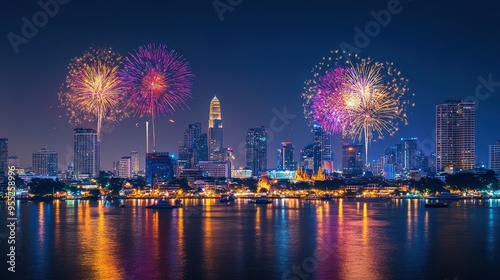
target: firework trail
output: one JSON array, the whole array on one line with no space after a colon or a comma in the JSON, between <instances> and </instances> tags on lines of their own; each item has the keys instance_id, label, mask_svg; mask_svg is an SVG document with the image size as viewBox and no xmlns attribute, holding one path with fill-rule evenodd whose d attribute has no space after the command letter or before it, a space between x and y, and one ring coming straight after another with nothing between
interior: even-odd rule
<instances>
[{"instance_id":1,"label":"firework trail","mask_svg":"<svg viewBox=\"0 0 500 280\"><path fill-rule=\"evenodd\" d=\"M155 45L150 44L141 47L124 60L124 67L120 74L128 100L127 107L140 117L151 116L153 129L153 151L155 151L156 144L155 131L155 116L162 115L187 107L186 103L187 99L191 97L191 89L194 76L191 72L189 64L182 56L177 54L174 50L168 50L166 45Z\"/></svg>"},{"instance_id":2,"label":"firework trail","mask_svg":"<svg viewBox=\"0 0 500 280\"><path fill-rule=\"evenodd\" d=\"M68 73L59 93L59 99L61 106L66 108L70 123L75 126L88 125L88 123L97 121L97 131L98 139L100 139L103 121L114 122L119 122L127 115L122 108L122 104L123 98L121 84L118 74L118 70L121 59L120 55L114 52L110 49L91 49L79 57L72 59L68 67Z\"/></svg>"},{"instance_id":3,"label":"firework trail","mask_svg":"<svg viewBox=\"0 0 500 280\"><path fill-rule=\"evenodd\" d=\"M398 129L400 123L407 124L406 108L410 103L404 98L408 90L406 86L408 82L395 67L393 63L385 62L375 62L369 58L363 59L356 55L349 55L344 52L332 51L333 57L323 58L322 62L315 66L312 79L306 81L303 95L305 114L311 123L317 123L330 133L341 133L343 137L347 137L360 142L364 139L365 151L365 163L368 163L368 147L374 138L382 139L385 132L392 136Z\"/></svg>"}]
</instances>

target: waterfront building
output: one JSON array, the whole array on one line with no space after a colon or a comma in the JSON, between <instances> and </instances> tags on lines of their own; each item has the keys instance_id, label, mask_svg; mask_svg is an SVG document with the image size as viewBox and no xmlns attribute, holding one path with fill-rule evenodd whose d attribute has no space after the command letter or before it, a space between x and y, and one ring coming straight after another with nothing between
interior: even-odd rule
<instances>
[{"instance_id":1,"label":"waterfront building","mask_svg":"<svg viewBox=\"0 0 500 280\"><path fill-rule=\"evenodd\" d=\"M57 151L49 150L46 148L44 148L32 154L32 172L38 176L56 176L58 171L58 155Z\"/></svg>"},{"instance_id":2,"label":"waterfront building","mask_svg":"<svg viewBox=\"0 0 500 280\"><path fill-rule=\"evenodd\" d=\"M500 140L493 144L489 145L489 163L488 167L495 172L497 176L500 176Z\"/></svg>"},{"instance_id":3,"label":"waterfront building","mask_svg":"<svg viewBox=\"0 0 500 280\"><path fill-rule=\"evenodd\" d=\"M229 162L224 162L204 161L200 161L198 164L198 168L201 170L204 177L223 178L230 178L231 175L230 164Z\"/></svg>"},{"instance_id":4,"label":"waterfront building","mask_svg":"<svg viewBox=\"0 0 500 280\"><path fill-rule=\"evenodd\" d=\"M468 170L469 171L474 169L476 156L475 149L475 103L456 100L449 100L442 104L436 105L436 164L437 172L442 172L446 169L450 172L455 172Z\"/></svg>"},{"instance_id":5,"label":"waterfront building","mask_svg":"<svg viewBox=\"0 0 500 280\"><path fill-rule=\"evenodd\" d=\"M173 171L174 173L173 164L173 160L168 152L155 152L151 153L146 153L146 180L149 185L155 186L159 183L171 181L173 178Z\"/></svg>"},{"instance_id":6,"label":"waterfront building","mask_svg":"<svg viewBox=\"0 0 500 280\"><path fill-rule=\"evenodd\" d=\"M78 128L74 130L74 175L76 179L92 177L97 177L100 169L100 143L98 140L96 131L93 129Z\"/></svg>"}]
</instances>

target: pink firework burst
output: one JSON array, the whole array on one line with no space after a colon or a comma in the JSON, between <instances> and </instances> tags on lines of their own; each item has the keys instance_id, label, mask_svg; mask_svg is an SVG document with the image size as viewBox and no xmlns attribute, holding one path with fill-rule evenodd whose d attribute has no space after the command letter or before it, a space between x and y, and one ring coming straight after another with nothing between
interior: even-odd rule
<instances>
[{"instance_id":1,"label":"pink firework burst","mask_svg":"<svg viewBox=\"0 0 500 280\"><path fill-rule=\"evenodd\" d=\"M344 78L346 70L344 67L339 67L326 72L323 76L319 77L318 82L313 89L317 93L313 96L311 104L312 116L315 122L316 122L326 130L331 133L335 133L342 132L345 127L348 118L345 111L344 101L345 85L345 80Z\"/></svg>"},{"instance_id":2,"label":"pink firework burst","mask_svg":"<svg viewBox=\"0 0 500 280\"><path fill-rule=\"evenodd\" d=\"M169 50L166 45L158 45L150 44L141 47L124 60L124 68L120 73L124 88L128 98L127 107L134 112L138 116L143 117L149 115L151 116L153 127L153 139L155 148L155 133L154 124L155 116L162 115L171 114L178 109L186 108L187 99L191 98L191 93L192 83L194 76L190 69L189 63L180 55L173 50Z\"/></svg>"}]
</instances>

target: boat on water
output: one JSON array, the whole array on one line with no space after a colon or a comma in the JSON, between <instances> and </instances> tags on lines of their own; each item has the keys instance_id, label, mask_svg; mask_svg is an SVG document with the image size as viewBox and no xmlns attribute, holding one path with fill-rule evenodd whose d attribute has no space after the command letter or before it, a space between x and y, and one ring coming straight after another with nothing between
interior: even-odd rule
<instances>
[{"instance_id":1,"label":"boat on water","mask_svg":"<svg viewBox=\"0 0 500 280\"><path fill-rule=\"evenodd\" d=\"M182 200L180 199L176 199L174 205L171 204L169 200L164 198L161 198L157 200L156 204L146 206L146 208L157 209L169 209L178 208L182 207Z\"/></svg>"},{"instance_id":2,"label":"boat on water","mask_svg":"<svg viewBox=\"0 0 500 280\"><path fill-rule=\"evenodd\" d=\"M434 202L430 203L426 203L425 205L425 208L444 208L448 207L448 204L443 202Z\"/></svg>"},{"instance_id":3,"label":"boat on water","mask_svg":"<svg viewBox=\"0 0 500 280\"><path fill-rule=\"evenodd\" d=\"M446 193L440 193L437 195L428 197L428 199L439 200L457 200L462 199L462 197L456 194Z\"/></svg>"},{"instance_id":4,"label":"boat on water","mask_svg":"<svg viewBox=\"0 0 500 280\"><path fill-rule=\"evenodd\" d=\"M264 195L259 198L255 200L250 200L250 203L259 204L268 204L272 203L272 200L271 200Z\"/></svg>"}]
</instances>

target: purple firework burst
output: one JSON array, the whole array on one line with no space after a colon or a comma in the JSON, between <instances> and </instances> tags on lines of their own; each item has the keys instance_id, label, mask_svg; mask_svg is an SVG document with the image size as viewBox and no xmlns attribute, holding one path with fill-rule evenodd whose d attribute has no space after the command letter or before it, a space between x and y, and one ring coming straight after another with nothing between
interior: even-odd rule
<instances>
[{"instance_id":1,"label":"purple firework burst","mask_svg":"<svg viewBox=\"0 0 500 280\"><path fill-rule=\"evenodd\" d=\"M191 72L189 64L184 58L173 50L169 50L166 45L159 45L149 44L141 47L133 53L129 55L124 61L124 67L120 74L127 98L127 107L137 115L143 117L147 115L151 115L153 128L153 134L154 148L156 144L154 123L155 115L164 115L175 111L187 107L186 101L191 97L192 82L195 75Z\"/></svg>"},{"instance_id":2,"label":"purple firework burst","mask_svg":"<svg viewBox=\"0 0 500 280\"><path fill-rule=\"evenodd\" d=\"M345 126L347 121L347 117L344 104L344 96L343 92L345 87L345 80L344 80L346 69L342 67L338 67L334 69L326 72L323 76L319 77L318 82L314 88L315 94L312 100L311 105L312 114L314 121L320 125L326 130L331 133L341 132Z\"/></svg>"},{"instance_id":3,"label":"purple firework burst","mask_svg":"<svg viewBox=\"0 0 500 280\"><path fill-rule=\"evenodd\" d=\"M147 115L164 115L168 113L173 113L175 110L187 107L186 102L191 96L192 81L194 77L190 69L189 63L180 55L173 50L168 50L166 45L158 45L151 44L141 47L124 60L124 69L120 72L122 81L128 96L127 106L139 116L143 117Z\"/></svg>"}]
</instances>

